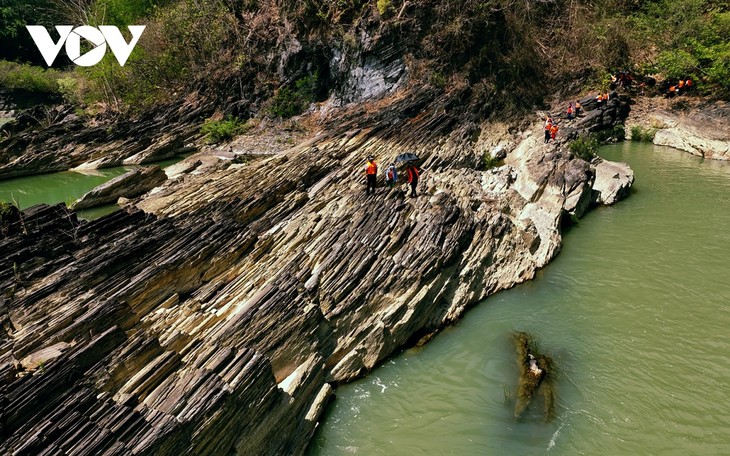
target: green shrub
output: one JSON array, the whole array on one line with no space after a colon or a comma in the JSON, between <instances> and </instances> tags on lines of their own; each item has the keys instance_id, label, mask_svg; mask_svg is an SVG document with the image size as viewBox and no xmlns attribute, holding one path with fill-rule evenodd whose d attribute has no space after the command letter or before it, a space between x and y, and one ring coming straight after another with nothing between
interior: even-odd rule
<instances>
[{"instance_id":1,"label":"green shrub","mask_svg":"<svg viewBox=\"0 0 730 456\"><path fill-rule=\"evenodd\" d=\"M581 136L569 144L569 150L577 157L587 161L592 160L595 156L600 143L597 137L590 133L589 135Z\"/></svg>"},{"instance_id":2,"label":"green shrub","mask_svg":"<svg viewBox=\"0 0 730 456\"><path fill-rule=\"evenodd\" d=\"M631 127L631 131L632 141L645 142L652 142L657 131L656 129L652 128L645 128L639 125L635 125Z\"/></svg>"},{"instance_id":3,"label":"green shrub","mask_svg":"<svg viewBox=\"0 0 730 456\"><path fill-rule=\"evenodd\" d=\"M94 18L99 24L114 25L121 27L125 27L134 24L139 18L149 15L157 4L169 3L167 1L143 0L96 0L91 7Z\"/></svg>"},{"instance_id":4,"label":"green shrub","mask_svg":"<svg viewBox=\"0 0 730 456\"><path fill-rule=\"evenodd\" d=\"M503 160L496 158L491 155L490 151L486 151L482 157L482 169L487 170L501 166L503 164Z\"/></svg>"},{"instance_id":5,"label":"green shrub","mask_svg":"<svg viewBox=\"0 0 730 456\"><path fill-rule=\"evenodd\" d=\"M377 7L380 15L383 16L387 14L392 8L392 4L391 0L377 0Z\"/></svg>"},{"instance_id":6,"label":"green shrub","mask_svg":"<svg viewBox=\"0 0 730 456\"><path fill-rule=\"evenodd\" d=\"M249 128L248 123L244 122L237 118L233 117L228 117L223 120L206 120L201 129L201 133L206 135L206 142L210 144L214 144L233 139L236 135L244 134Z\"/></svg>"},{"instance_id":7,"label":"green shrub","mask_svg":"<svg viewBox=\"0 0 730 456\"><path fill-rule=\"evenodd\" d=\"M295 88L285 87L279 90L272 100L270 110L271 114L276 117L289 118L301 113L315 100L318 83L318 78L316 74L313 74L300 79L295 84Z\"/></svg>"},{"instance_id":8,"label":"green shrub","mask_svg":"<svg viewBox=\"0 0 730 456\"><path fill-rule=\"evenodd\" d=\"M51 94L59 94L59 86L57 82L62 75L59 71L52 69L46 69L36 66L5 61L0 61L0 86L9 89L21 89L33 92L39 92Z\"/></svg>"}]
</instances>

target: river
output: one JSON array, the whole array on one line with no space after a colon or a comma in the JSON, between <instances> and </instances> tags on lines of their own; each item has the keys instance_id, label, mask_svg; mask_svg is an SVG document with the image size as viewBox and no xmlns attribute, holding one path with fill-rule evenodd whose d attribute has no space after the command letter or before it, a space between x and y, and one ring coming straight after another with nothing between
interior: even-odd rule
<instances>
[{"instance_id":1,"label":"river","mask_svg":"<svg viewBox=\"0 0 730 456\"><path fill-rule=\"evenodd\" d=\"M0 201L11 202L24 209L34 205L43 203L47 204L70 203L94 188L134 168L132 167L114 167L95 170L88 170L83 173L68 171L16 178L7 180L0 180ZM78 211L78 217L89 220L94 219L113 212L119 208L115 203L104 206ZM170 159L155 163L163 168L180 161L183 157L175 157Z\"/></svg>"},{"instance_id":2,"label":"river","mask_svg":"<svg viewBox=\"0 0 730 456\"><path fill-rule=\"evenodd\" d=\"M340 387L310 448L310 456L352 455L635 455L730 455L730 336L730 286L728 262L730 247L726 231L730 223L730 163L706 161L675 150L639 143L628 142L600 149L603 157L630 163L637 179L631 196L615 206L595 209L565 235L563 252L532 281L493 296L468 312L457 326L448 328L425 347L405 351L385 362L364 379ZM514 330L527 330L538 337L542 351L551 353L560 368L555 383L558 395L557 417L548 424L534 414L515 421L513 398L518 372L510 336Z\"/></svg>"}]
</instances>

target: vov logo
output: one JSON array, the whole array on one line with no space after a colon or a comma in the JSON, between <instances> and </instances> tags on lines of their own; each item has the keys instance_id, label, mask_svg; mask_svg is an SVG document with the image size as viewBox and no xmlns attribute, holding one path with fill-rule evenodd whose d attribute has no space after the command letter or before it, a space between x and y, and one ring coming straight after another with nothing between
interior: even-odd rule
<instances>
[{"instance_id":1,"label":"vov logo","mask_svg":"<svg viewBox=\"0 0 730 456\"><path fill-rule=\"evenodd\" d=\"M45 27L37 25L31 25L26 27L48 66L52 66L65 42L66 55L77 65L86 67L95 65L101 61L106 52L107 43L121 66L125 64L146 26L140 25L127 26L133 38L127 43L119 29L114 26L101 26L97 28L90 26L80 26L75 28L69 25L59 25L55 26L60 38L57 43L53 41ZM81 41L82 37L95 47L81 55Z\"/></svg>"}]
</instances>

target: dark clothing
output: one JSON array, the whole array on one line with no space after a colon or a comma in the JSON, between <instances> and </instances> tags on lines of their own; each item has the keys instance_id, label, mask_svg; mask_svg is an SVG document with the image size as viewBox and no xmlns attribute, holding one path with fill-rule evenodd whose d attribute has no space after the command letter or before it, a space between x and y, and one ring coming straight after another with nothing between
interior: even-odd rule
<instances>
[{"instance_id":1,"label":"dark clothing","mask_svg":"<svg viewBox=\"0 0 730 456\"><path fill-rule=\"evenodd\" d=\"M546 129L544 130L545 132L544 141L545 143L549 142L550 138L551 138L551 134L550 129Z\"/></svg>"},{"instance_id":2,"label":"dark clothing","mask_svg":"<svg viewBox=\"0 0 730 456\"><path fill-rule=\"evenodd\" d=\"M367 177L367 187L366 191L368 195L371 194L371 188L372 190L372 194L376 193L375 192L376 184L376 179L377 175L375 174L368 174Z\"/></svg>"}]
</instances>

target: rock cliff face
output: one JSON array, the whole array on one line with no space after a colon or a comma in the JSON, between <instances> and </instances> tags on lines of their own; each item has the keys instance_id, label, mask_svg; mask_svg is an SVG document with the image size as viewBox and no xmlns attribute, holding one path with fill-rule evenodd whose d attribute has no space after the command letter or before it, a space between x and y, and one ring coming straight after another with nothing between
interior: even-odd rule
<instances>
[{"instance_id":1,"label":"rock cliff face","mask_svg":"<svg viewBox=\"0 0 730 456\"><path fill-rule=\"evenodd\" d=\"M361 376L400 347L426 339L492 293L532 278L561 248L560 224L567 212L579 215L595 201L597 169L553 144L543 145L541 124L519 132L503 124L464 122L415 97L403 99L373 115L353 114L352 119L281 154L245 165L180 176L138 204L142 210L120 211L92 222L80 222L61 206L32 208L11 224L0 244L3 330L0 334L0 377L2 381L2 452L9 454L265 455L302 454L334 385ZM367 197L364 190L363 159L372 153L383 167L398 153L408 150L421 155L424 169L416 198L407 198L404 185ZM504 166L480 171L482 154L500 145L507 153ZM607 190L600 190L603 202L613 201Z\"/></svg>"}]
</instances>

